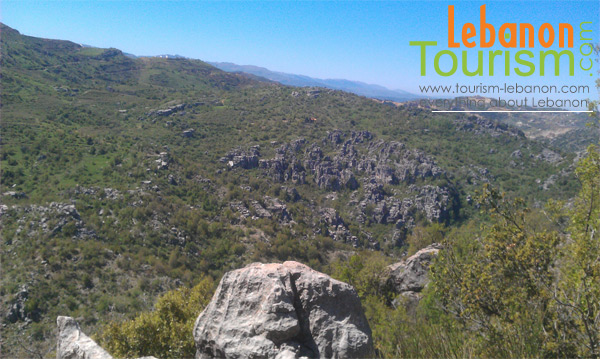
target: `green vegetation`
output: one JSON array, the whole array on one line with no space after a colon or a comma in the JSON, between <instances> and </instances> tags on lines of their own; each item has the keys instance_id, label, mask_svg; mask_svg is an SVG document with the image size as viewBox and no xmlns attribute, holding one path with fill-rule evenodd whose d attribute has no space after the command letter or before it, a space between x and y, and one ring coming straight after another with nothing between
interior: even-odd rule
<instances>
[{"instance_id":1,"label":"green vegetation","mask_svg":"<svg viewBox=\"0 0 600 359\"><path fill-rule=\"evenodd\" d=\"M333 275L356 286L373 331L375 345L381 357L490 357L577 357L598 358L600 354L600 237L600 153L592 145L577 167L576 174L582 185L573 207L569 208L563 203L550 201L545 211L529 209L521 199L509 200L490 187L485 187L479 198L480 203L491 216L490 222L479 228L471 223L450 231L443 241L444 247L431 267L431 282L417 308L407 312L401 304L397 309L391 306L391 298L382 285L381 272L386 263L377 253L362 253L353 257L347 262L339 262L333 266Z\"/></svg>"},{"instance_id":2,"label":"green vegetation","mask_svg":"<svg viewBox=\"0 0 600 359\"><path fill-rule=\"evenodd\" d=\"M152 312L142 314L132 320L108 325L102 334L99 343L116 357L131 358L145 356L154 356L158 358L192 358L195 354L195 347L192 337L192 331L195 320L211 299L214 288L214 282L209 278L202 278L199 283L191 289L182 288L166 293L159 298Z\"/></svg>"},{"instance_id":3,"label":"green vegetation","mask_svg":"<svg viewBox=\"0 0 600 359\"><path fill-rule=\"evenodd\" d=\"M594 313L582 309L591 283L597 280L597 272L589 271L592 242L576 234L580 224L568 228L553 224L545 234L529 229L521 234L522 243L511 237L515 229L492 226L482 232L482 242L472 240L479 229L471 223L487 220L472 200L475 191L487 182L512 197L523 197L527 207L537 207L551 198L568 202L579 190L584 199L589 191L585 171L578 173L584 184L582 188L573 175L573 153L555 151L561 159L553 163L540 155L547 146L509 131L506 126L493 133L483 124L460 115L444 116L408 106L391 106L343 92L312 88L291 88L221 71L201 61L184 59L130 58L115 49L85 48L70 42L27 37L1 24L2 117L0 166L1 178L0 300L4 307L3 354L16 357L48 352L54 345L55 317L62 314L79 318L84 331L91 334L114 322L101 338L116 353L137 356L144 342L121 348L111 337L140 332L147 325L171 330L157 341L156 353L172 350L188 351L191 344L179 342L190 322L165 316L164 307L181 308L181 313L197 313L208 296L210 280L217 281L224 272L255 261L299 260L320 271L328 271L356 286L363 299L382 356L451 356L503 354L508 351L484 353L467 330L477 330L441 304L440 294L429 293L417 314L391 309L389 295L376 284L383 266L444 237L456 257L457 265L469 266L469 260L491 256L514 242L518 250L507 261L529 260L518 280L525 286L496 304L501 312L491 323L496 334L518 333L510 321L524 325L547 318L513 318L504 311L526 291L534 297L518 305L572 305L568 338L578 338ZM418 180L418 185L447 185L457 192L456 211L446 223L429 223L422 213L414 213L416 228L401 228L403 235L396 239L396 223L383 224L356 216L356 202L366 196L362 184L356 192L345 189L335 192L318 188L309 174L305 184L292 184L301 199L294 199L282 187L292 185L275 181L260 168L233 170L219 160L233 149L260 145L262 158L274 158L278 146L302 137L311 143L319 143L333 130L372 132L376 140L397 141L428 154L448 175L444 178ZM266 195L284 203L293 220L285 223L273 217L242 216L230 206L236 201L251 209L253 202L264 203ZM323 207L335 209L360 248L329 237L318 210ZM545 278L535 265L556 266L555 262L536 263L531 251L541 249L543 254L564 253L566 248L579 255L561 257L561 279ZM412 182L386 185L385 192L405 197ZM472 273L493 273L497 264L488 260L471 267ZM587 353L584 349L547 345L550 352ZM489 278L494 290L505 290L511 281ZM191 307L180 302L181 295L198 295ZM460 287L452 287L455 303L465 295ZM574 244L565 245L561 231L571 232ZM484 247L485 239L502 241L492 248ZM332 259L352 257L348 264L332 263ZM481 309L473 305L469 315L481 316ZM540 286L549 283L556 286L555 292ZM590 222L574 212L568 217ZM383 250L362 252L369 245ZM158 112L184 105L169 114ZM533 347L514 354L535 353ZM546 335L535 331L527 339ZM531 215L542 221L538 208ZM157 296L170 292L155 305ZM182 133L194 128L191 137ZM542 246L541 239L553 240Z\"/></svg>"}]
</instances>

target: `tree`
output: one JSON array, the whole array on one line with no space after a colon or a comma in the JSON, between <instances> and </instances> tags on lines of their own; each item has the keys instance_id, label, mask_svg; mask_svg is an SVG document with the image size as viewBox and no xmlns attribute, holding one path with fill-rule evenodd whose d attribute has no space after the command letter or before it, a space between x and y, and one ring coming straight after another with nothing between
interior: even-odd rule
<instances>
[{"instance_id":1,"label":"tree","mask_svg":"<svg viewBox=\"0 0 600 359\"><path fill-rule=\"evenodd\" d=\"M587 156L580 161L576 170L576 175L581 183L581 189L575 201L573 208L567 212L570 218L570 224L567 230L568 237L564 247L559 274L553 293L558 314L555 320L554 328L561 328L557 336L560 340L547 349L562 355L564 347L577 343L574 348L578 356L594 358L600 358L600 199L600 155L596 146L589 146Z\"/></svg>"},{"instance_id":2,"label":"tree","mask_svg":"<svg viewBox=\"0 0 600 359\"><path fill-rule=\"evenodd\" d=\"M451 236L445 242L445 250L441 252L438 259L432 266L431 274L433 290L442 308L463 323L465 330L473 332L480 356L503 357L530 357L537 356L545 339L544 328L548 321L548 308L552 297L548 289L553 282L552 271L559 243L558 233L551 231L533 231L528 222L533 217L522 199L509 200L489 186L485 186L478 202L491 214L492 223L484 228L481 238L472 238L468 244Z\"/></svg>"},{"instance_id":3,"label":"tree","mask_svg":"<svg viewBox=\"0 0 600 359\"><path fill-rule=\"evenodd\" d=\"M600 236L599 232L600 226L600 156L598 147L592 145L587 148L587 155L579 162L575 173L581 184L581 189L571 210L560 212L555 217L568 217L570 221L566 231L567 237L562 253L560 270L553 291L557 315L554 321L553 329L558 340L547 348L551 352L560 355L569 350L582 357L600 358ZM590 101L589 109L593 111L590 115L593 119L589 126L599 126L599 100ZM596 55L600 54L600 44L593 47ZM596 78L596 87L600 88L600 78ZM598 55L594 61L599 62Z\"/></svg>"},{"instance_id":4,"label":"tree","mask_svg":"<svg viewBox=\"0 0 600 359\"><path fill-rule=\"evenodd\" d=\"M550 202L545 213L553 212L555 223L544 222L519 199L511 201L487 185L478 201L491 215L492 223L484 227L481 237L466 239L451 233L445 241L445 247L431 267L433 297L444 311L458 320L475 338L478 356L505 357L532 357L536 356L600 358L600 155L596 146L590 146L585 157L579 163L575 172L582 185L571 209L561 202Z\"/></svg>"}]
</instances>

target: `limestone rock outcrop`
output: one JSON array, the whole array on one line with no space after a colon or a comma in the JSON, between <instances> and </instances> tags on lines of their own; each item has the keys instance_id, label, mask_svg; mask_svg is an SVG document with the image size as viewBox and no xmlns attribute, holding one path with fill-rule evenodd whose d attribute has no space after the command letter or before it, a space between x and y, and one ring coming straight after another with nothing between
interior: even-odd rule
<instances>
[{"instance_id":1,"label":"limestone rock outcrop","mask_svg":"<svg viewBox=\"0 0 600 359\"><path fill-rule=\"evenodd\" d=\"M94 341L81 331L78 323L74 318L60 315L57 319L58 332L57 349L56 359L112 359L114 358ZM153 356L145 356L136 359L158 359Z\"/></svg>"},{"instance_id":2,"label":"limestone rock outcrop","mask_svg":"<svg viewBox=\"0 0 600 359\"><path fill-rule=\"evenodd\" d=\"M361 307L359 298L353 287L314 270L300 263L288 261L282 264L268 264L254 263L244 268L225 273L211 301L198 318L194 327L194 337L197 347L196 359L213 358L297 358L301 357L342 358L362 358L372 356L371 331Z\"/></svg>"},{"instance_id":3,"label":"limestone rock outcrop","mask_svg":"<svg viewBox=\"0 0 600 359\"><path fill-rule=\"evenodd\" d=\"M113 357L90 338L82 332L77 322L72 317L60 316L57 319L58 330L57 359L112 359Z\"/></svg>"},{"instance_id":4,"label":"limestone rock outcrop","mask_svg":"<svg viewBox=\"0 0 600 359\"><path fill-rule=\"evenodd\" d=\"M460 205L457 192L446 172L432 158L422 151L396 141L377 140L369 131L355 131L347 132L336 130L328 132L327 136L320 141L310 142L302 138L280 145L275 151L274 157L263 159L256 146L245 150L237 148L229 152L221 161L233 169L237 167L244 169L259 168L264 176L271 178L274 182L290 184L312 184L327 192L351 191L351 199L348 203L349 207L354 209L347 218L362 224L369 221L381 224L393 224L398 230L414 228L418 216L423 215L431 222L444 222L454 217ZM343 233L336 230L329 230L329 236L334 239L352 243L358 233ZM269 217L265 213L258 218ZM315 213L319 212L320 208L315 208ZM243 212L239 211L240 216L244 216Z\"/></svg>"},{"instance_id":5,"label":"limestone rock outcrop","mask_svg":"<svg viewBox=\"0 0 600 359\"><path fill-rule=\"evenodd\" d=\"M420 298L420 293L426 286L429 282L429 267L441 248L441 245L435 243L420 250L405 260L399 262L391 265L386 268L387 272L386 278L388 287L394 292L405 298L410 305L417 303Z\"/></svg>"}]
</instances>

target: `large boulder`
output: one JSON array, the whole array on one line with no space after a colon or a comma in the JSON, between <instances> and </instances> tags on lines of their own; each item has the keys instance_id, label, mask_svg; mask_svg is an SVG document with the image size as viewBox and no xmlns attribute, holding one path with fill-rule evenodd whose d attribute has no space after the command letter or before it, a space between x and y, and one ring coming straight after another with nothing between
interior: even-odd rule
<instances>
[{"instance_id":1,"label":"large boulder","mask_svg":"<svg viewBox=\"0 0 600 359\"><path fill-rule=\"evenodd\" d=\"M225 273L211 301L195 322L194 337L197 347L196 359L213 358L296 358L300 357L347 358L361 358L373 356L372 349L371 331L361 307L360 301L354 288L348 284L335 280L300 263L288 261L282 264L268 264L254 263L244 268Z\"/></svg>"},{"instance_id":2,"label":"large boulder","mask_svg":"<svg viewBox=\"0 0 600 359\"><path fill-rule=\"evenodd\" d=\"M78 323L72 317L60 316L57 318L58 332L57 359L112 359L113 357L80 330Z\"/></svg>"},{"instance_id":3,"label":"large boulder","mask_svg":"<svg viewBox=\"0 0 600 359\"><path fill-rule=\"evenodd\" d=\"M426 287L429 282L429 267L441 248L441 244L433 244L420 250L405 260L399 262L391 265L386 268L387 276L386 274L388 288L393 292L397 294L402 298L409 308L413 308L417 304L421 297L420 292Z\"/></svg>"}]
</instances>

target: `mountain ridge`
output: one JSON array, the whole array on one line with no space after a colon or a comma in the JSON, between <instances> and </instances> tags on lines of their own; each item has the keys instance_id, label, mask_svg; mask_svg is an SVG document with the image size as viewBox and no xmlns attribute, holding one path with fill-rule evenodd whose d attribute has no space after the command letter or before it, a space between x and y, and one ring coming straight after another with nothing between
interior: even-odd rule
<instances>
[{"instance_id":1,"label":"mountain ridge","mask_svg":"<svg viewBox=\"0 0 600 359\"><path fill-rule=\"evenodd\" d=\"M285 85L303 87L309 87L314 86L346 91L362 96L395 101L405 101L417 99L423 97L401 90L392 90L380 85L364 83L365 82L342 79L320 79L302 75L273 71L263 67L252 65L239 65L229 62L207 62L210 64L222 70L229 72L241 72L263 77L269 80L275 81Z\"/></svg>"}]
</instances>

